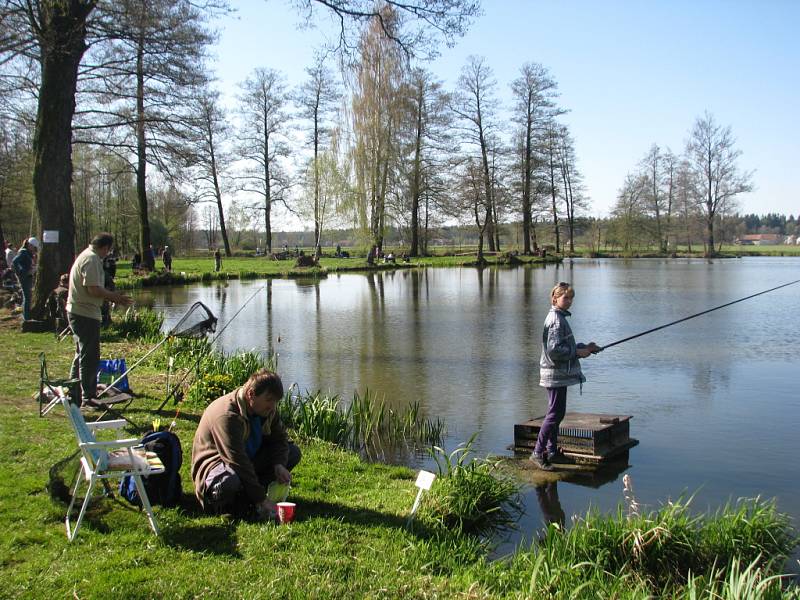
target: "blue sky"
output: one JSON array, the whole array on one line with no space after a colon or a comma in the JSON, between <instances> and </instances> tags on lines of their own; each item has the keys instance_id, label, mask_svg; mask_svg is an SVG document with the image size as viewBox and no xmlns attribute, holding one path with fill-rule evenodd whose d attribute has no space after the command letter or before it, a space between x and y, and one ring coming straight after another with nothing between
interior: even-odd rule
<instances>
[{"instance_id":1,"label":"blue sky","mask_svg":"<svg viewBox=\"0 0 800 600\"><path fill-rule=\"evenodd\" d=\"M754 192L739 197L741 212L800 214L800 185L795 167L800 149L800 77L800 43L796 32L800 19L800 0L728 1L582 1L484 0L484 13L453 48L441 47L441 56L427 66L452 89L468 55L483 55L494 69L501 98L508 101L508 86L526 60L546 66L559 84L561 105L571 111L563 117L575 137L579 164L591 202L590 214L606 215L624 179L654 142L680 153L694 120L708 109L722 125L730 125L742 153L740 168L753 172ZM232 97L238 84L256 67L276 68L285 72L291 84L299 83L324 35L325 19L320 19L320 29L298 29L300 17L285 0L234 0L238 13L223 20L216 65L221 90Z\"/></svg>"}]
</instances>

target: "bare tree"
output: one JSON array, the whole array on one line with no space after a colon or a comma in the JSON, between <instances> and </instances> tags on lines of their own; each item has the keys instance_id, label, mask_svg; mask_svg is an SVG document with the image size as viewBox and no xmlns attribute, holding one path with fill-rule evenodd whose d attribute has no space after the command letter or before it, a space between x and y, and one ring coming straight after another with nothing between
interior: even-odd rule
<instances>
[{"instance_id":1,"label":"bare tree","mask_svg":"<svg viewBox=\"0 0 800 600\"><path fill-rule=\"evenodd\" d=\"M662 184L664 188L665 197L666 221L664 233L663 250L665 252L670 251L674 244L673 237L673 216L676 206L677 179L679 166L679 159L668 147L663 154L663 171Z\"/></svg>"},{"instance_id":2,"label":"bare tree","mask_svg":"<svg viewBox=\"0 0 800 600\"><path fill-rule=\"evenodd\" d=\"M229 129L224 113L219 106L218 93L207 91L198 98L196 106L197 116L195 136L189 149L188 161L193 173L198 190L192 202L212 202L216 204L218 215L218 223L226 255L231 256L231 248L226 228L222 192L221 176L230 167L231 157L223 148Z\"/></svg>"},{"instance_id":3,"label":"bare tree","mask_svg":"<svg viewBox=\"0 0 800 600\"><path fill-rule=\"evenodd\" d=\"M325 7L339 23L339 37L334 46L346 56L355 57L359 54L360 34L363 27L370 23L377 23L384 35L409 57L430 58L435 57L438 38L443 38L448 46L452 46L457 38L466 32L472 20L481 14L479 0L383 0L379 3L372 0L292 0L294 5L301 11L307 23L312 24L316 19L315 15L319 7ZM406 27L400 29L385 15L387 7L407 23Z\"/></svg>"},{"instance_id":4,"label":"bare tree","mask_svg":"<svg viewBox=\"0 0 800 600\"><path fill-rule=\"evenodd\" d=\"M249 163L241 177L245 182L241 190L257 194L262 202L258 210L263 211L267 252L272 254L272 208L275 201L285 201L284 194L290 185L279 161L290 154L286 138L288 131L288 117L286 109L288 102L285 80L280 71L258 67L242 85L242 93L239 97L241 118L237 155Z\"/></svg>"},{"instance_id":5,"label":"bare tree","mask_svg":"<svg viewBox=\"0 0 800 600\"><path fill-rule=\"evenodd\" d=\"M559 220L558 199L560 195L557 179L559 175L559 152L560 126L552 118L548 123L542 139L542 150L544 158L543 167L545 187L550 198L551 215L553 223L555 242L555 250L558 254L561 250Z\"/></svg>"},{"instance_id":6,"label":"bare tree","mask_svg":"<svg viewBox=\"0 0 800 600\"><path fill-rule=\"evenodd\" d=\"M483 227L489 234L490 250L494 250L494 240L492 236L493 200L493 176L490 164L490 148L493 143L492 139L496 134L499 103L496 97L497 84L492 71L483 57L469 56L459 78L458 89L453 99L452 110L462 123L459 128L463 144L476 148L482 173L486 211ZM479 235L478 262L483 261L483 235Z\"/></svg>"},{"instance_id":7,"label":"bare tree","mask_svg":"<svg viewBox=\"0 0 800 600\"><path fill-rule=\"evenodd\" d=\"M695 188L696 201L704 208L706 228L706 255L714 255L714 227L716 215L738 195L752 190L751 172L740 172L737 162L742 152L735 148L735 143L730 126L724 127L718 124L711 113L706 112L703 117L698 117L691 131L686 148L686 155Z\"/></svg>"},{"instance_id":8,"label":"bare tree","mask_svg":"<svg viewBox=\"0 0 800 600\"><path fill-rule=\"evenodd\" d=\"M647 200L649 207L649 213L653 216L655 223L655 236L658 241L659 251L666 252L666 243L662 223L662 214L664 211L664 200L662 192L662 180L663 156L660 147L654 143L641 161L640 165L647 180L648 188Z\"/></svg>"},{"instance_id":9,"label":"bare tree","mask_svg":"<svg viewBox=\"0 0 800 600\"><path fill-rule=\"evenodd\" d=\"M536 150L537 138L545 127L546 122L561 112L555 105L555 99L558 95L556 82L551 77L547 69L537 63L525 63L520 70L520 77L512 82L511 87L515 103L512 120L516 123L520 140L520 150L521 158L519 166L522 174L521 207L523 226L523 252L528 255L532 253L531 240L536 238L532 218L533 189L536 166Z\"/></svg>"},{"instance_id":10,"label":"bare tree","mask_svg":"<svg viewBox=\"0 0 800 600\"><path fill-rule=\"evenodd\" d=\"M321 236L321 226L323 219L320 200L321 154L328 149L333 127L331 121L341 96L340 88L332 73L324 64L325 59L324 55L318 55L313 65L305 70L308 77L297 92L296 100L300 108L300 117L306 120L309 126L307 139L312 148L313 197L315 230L314 234L315 244L315 255L319 248Z\"/></svg>"},{"instance_id":11,"label":"bare tree","mask_svg":"<svg viewBox=\"0 0 800 600\"><path fill-rule=\"evenodd\" d=\"M640 173L629 173L620 191L615 205L612 210L612 214L615 218L614 227L617 239L622 245L623 252L628 252L632 250L633 246L641 232L644 219L646 196L648 192L648 180L646 176Z\"/></svg>"},{"instance_id":12,"label":"bare tree","mask_svg":"<svg viewBox=\"0 0 800 600\"><path fill-rule=\"evenodd\" d=\"M441 82L435 80L430 72L418 68L413 70L407 87L407 112L406 121L408 137L409 158L406 162L406 178L408 184L410 243L409 256L419 256L422 244L420 238L420 214L427 185L436 181L437 171L444 169L444 160L452 150L449 129L452 121L448 109L449 97L442 89ZM427 229L423 223L425 235Z\"/></svg>"},{"instance_id":13,"label":"bare tree","mask_svg":"<svg viewBox=\"0 0 800 600\"><path fill-rule=\"evenodd\" d=\"M577 168L577 161L574 146L574 142L566 126L560 126L558 134L558 158L563 190L563 197L568 229L568 240L570 253L574 253L574 235L576 211L584 207L585 201L582 193L581 176Z\"/></svg>"}]
</instances>

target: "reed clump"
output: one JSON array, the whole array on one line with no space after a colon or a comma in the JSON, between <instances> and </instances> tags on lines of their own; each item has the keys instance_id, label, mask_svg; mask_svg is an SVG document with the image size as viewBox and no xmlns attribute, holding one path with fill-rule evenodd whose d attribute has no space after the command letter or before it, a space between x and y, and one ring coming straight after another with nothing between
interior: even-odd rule
<instances>
[{"instance_id":1,"label":"reed clump","mask_svg":"<svg viewBox=\"0 0 800 600\"><path fill-rule=\"evenodd\" d=\"M265 356L261 353L256 351L248 351L229 354L218 351L211 351L209 343L196 343L185 345L192 350L188 357L195 359L188 368L196 368L196 376L186 395L186 401L204 407L217 398L232 391L245 383L252 373L265 368L275 370L275 360L273 356ZM182 366L187 366L185 357L182 362Z\"/></svg>"},{"instance_id":2,"label":"reed clump","mask_svg":"<svg viewBox=\"0 0 800 600\"><path fill-rule=\"evenodd\" d=\"M694 515L689 512L689 501L671 502L658 510L640 515L627 516L621 507L613 516L592 512L574 522L567 531L557 525L550 525L539 542L515 555L510 565L507 591L522 590L531 597L604 597L627 598L658 597L681 598L770 598L797 597L797 587L791 588L793 596L784 596L779 574L798 539L786 516L777 511L774 503L754 499L729 505L710 515Z\"/></svg>"},{"instance_id":3,"label":"reed clump","mask_svg":"<svg viewBox=\"0 0 800 600\"><path fill-rule=\"evenodd\" d=\"M280 406L282 420L296 431L298 435L308 438L316 438L335 443L343 447L358 451L373 459L381 457L399 446L427 446L439 443L444 434L444 423L438 418L434 420L421 417L419 403L413 403L404 409L398 410L387 406L384 400L378 398L367 390L363 395L355 392L352 401L345 406L338 396L325 395L320 392L299 394L293 387L287 394Z\"/></svg>"},{"instance_id":4,"label":"reed clump","mask_svg":"<svg viewBox=\"0 0 800 600\"><path fill-rule=\"evenodd\" d=\"M116 316L112 322L111 327L111 331L120 337L129 340L139 340L143 342L154 342L159 340L163 336L162 331L164 321L164 317L162 313L154 311L149 308L136 308L130 307L120 316Z\"/></svg>"},{"instance_id":5,"label":"reed clump","mask_svg":"<svg viewBox=\"0 0 800 600\"><path fill-rule=\"evenodd\" d=\"M449 453L436 445L430 452L437 465L438 478L429 493L425 495L420 511L420 520L435 529L478 535L514 526L521 507L519 500L520 483L501 471L499 462L474 457L472 450L475 434L470 440Z\"/></svg>"}]
</instances>

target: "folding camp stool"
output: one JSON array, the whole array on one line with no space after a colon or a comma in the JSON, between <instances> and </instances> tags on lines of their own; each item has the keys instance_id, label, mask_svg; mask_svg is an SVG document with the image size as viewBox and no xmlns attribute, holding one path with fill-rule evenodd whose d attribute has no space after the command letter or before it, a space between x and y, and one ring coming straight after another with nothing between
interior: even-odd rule
<instances>
[{"instance_id":1,"label":"folding camp stool","mask_svg":"<svg viewBox=\"0 0 800 600\"><path fill-rule=\"evenodd\" d=\"M46 357L44 353L39 353L40 367L40 382L38 395L37 397L39 405L39 416L42 417L51 411L61 400L61 396L64 395L72 399L80 397L80 379L76 378L59 379L51 378L48 373L47 368Z\"/></svg>"}]
</instances>

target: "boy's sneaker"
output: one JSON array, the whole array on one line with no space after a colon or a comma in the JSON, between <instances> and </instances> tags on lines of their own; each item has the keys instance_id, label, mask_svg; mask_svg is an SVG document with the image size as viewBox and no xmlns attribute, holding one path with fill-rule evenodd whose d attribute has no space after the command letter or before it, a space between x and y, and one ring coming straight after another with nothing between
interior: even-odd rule
<instances>
[{"instance_id":1,"label":"boy's sneaker","mask_svg":"<svg viewBox=\"0 0 800 600\"><path fill-rule=\"evenodd\" d=\"M544 471L549 471L553 470L551 465L546 456L543 455L536 452L533 452L530 457L530 460L540 469Z\"/></svg>"},{"instance_id":2,"label":"boy's sneaker","mask_svg":"<svg viewBox=\"0 0 800 600\"><path fill-rule=\"evenodd\" d=\"M552 464L566 464L574 462L563 454L560 449L559 449L554 452L547 454L547 461Z\"/></svg>"}]
</instances>

